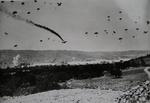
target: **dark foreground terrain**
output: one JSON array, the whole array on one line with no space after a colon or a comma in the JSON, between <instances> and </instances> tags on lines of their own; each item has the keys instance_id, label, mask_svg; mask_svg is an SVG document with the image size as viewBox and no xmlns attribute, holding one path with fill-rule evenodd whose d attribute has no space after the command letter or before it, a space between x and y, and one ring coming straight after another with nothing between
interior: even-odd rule
<instances>
[{"instance_id":1,"label":"dark foreground terrain","mask_svg":"<svg viewBox=\"0 0 150 103\"><path fill-rule=\"evenodd\" d=\"M141 68L132 68L123 71L123 75L122 78L115 79L108 76L105 76L91 79L77 80L72 79L66 82L70 88L74 88L72 89L65 89L48 91L25 96L5 97L0 98L0 102L3 103L47 103L125 103L122 101L126 100L126 101L131 99L125 96L131 95L129 94L133 92L134 92L135 88L142 84L147 78L146 74L143 71L144 67L139 67ZM127 90L131 90L129 89L133 90L128 93L124 92ZM137 103L136 99L133 98L133 100L136 101L131 103ZM138 102L141 103L147 103L145 102ZM119 102L120 98L122 102ZM139 92L138 89L136 93ZM132 97L136 97L136 94L135 96Z\"/></svg>"},{"instance_id":2,"label":"dark foreground terrain","mask_svg":"<svg viewBox=\"0 0 150 103\"><path fill-rule=\"evenodd\" d=\"M123 61L112 63L97 64L77 65L70 65L50 66L45 66L25 67L21 68L19 67L14 68L0 69L0 96L9 96L34 94L35 93L42 92L50 90L62 89L75 88L79 87L80 88L94 88L111 89L120 90L120 88L124 89L124 90L129 88L126 88L131 86L126 86L126 84L135 85L140 81L147 79L144 77L146 77L143 71L143 68L138 68L142 66L144 67L149 66L150 56L150 55L146 55L146 56L141 57L127 61ZM91 79L93 78L102 77L107 74L107 78L95 79ZM68 85L68 80L72 83ZM129 67L130 68L133 67L130 71ZM132 76L129 75L131 74ZM75 80L73 81L70 80Z\"/></svg>"}]
</instances>

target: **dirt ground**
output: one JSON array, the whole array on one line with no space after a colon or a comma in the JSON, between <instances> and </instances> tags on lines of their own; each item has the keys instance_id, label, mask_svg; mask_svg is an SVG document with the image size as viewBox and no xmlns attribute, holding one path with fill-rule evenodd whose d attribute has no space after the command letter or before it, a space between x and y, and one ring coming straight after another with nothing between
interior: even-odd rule
<instances>
[{"instance_id":1,"label":"dirt ground","mask_svg":"<svg viewBox=\"0 0 150 103\"><path fill-rule=\"evenodd\" d=\"M3 97L0 102L3 103L115 103L115 98L119 96L119 95L123 93L119 91L104 90L96 89L69 89L65 90L55 90L41 93L29 95L28 96L14 97Z\"/></svg>"},{"instance_id":2,"label":"dirt ground","mask_svg":"<svg viewBox=\"0 0 150 103\"><path fill-rule=\"evenodd\" d=\"M98 88L102 90L108 90L110 89L116 91L124 91L128 90L133 87L140 84L142 82L147 80L148 79L146 74L144 72L144 68L142 67L140 68L135 68L137 69L131 68L127 70L123 71L123 75L122 78L119 78L115 79L111 77L107 76L102 77L98 78L87 79L83 80L75 80L73 79L69 81L68 82L70 88L75 88L73 89L78 88Z\"/></svg>"}]
</instances>

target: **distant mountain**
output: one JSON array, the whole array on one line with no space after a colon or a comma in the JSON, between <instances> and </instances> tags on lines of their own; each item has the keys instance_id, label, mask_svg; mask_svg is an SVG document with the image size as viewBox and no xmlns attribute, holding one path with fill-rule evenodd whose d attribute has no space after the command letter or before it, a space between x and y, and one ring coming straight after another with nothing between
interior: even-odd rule
<instances>
[{"instance_id":1,"label":"distant mountain","mask_svg":"<svg viewBox=\"0 0 150 103\"><path fill-rule=\"evenodd\" d=\"M128 51L110 52L92 52L76 51L58 50L47 50L43 51L35 50L0 50L0 67L4 68L8 66L10 67L15 65L14 64L26 63L30 64L47 63L60 63L64 62L81 61L92 61L101 59L110 60L119 59L134 58L149 54L150 52L150 51Z\"/></svg>"}]
</instances>

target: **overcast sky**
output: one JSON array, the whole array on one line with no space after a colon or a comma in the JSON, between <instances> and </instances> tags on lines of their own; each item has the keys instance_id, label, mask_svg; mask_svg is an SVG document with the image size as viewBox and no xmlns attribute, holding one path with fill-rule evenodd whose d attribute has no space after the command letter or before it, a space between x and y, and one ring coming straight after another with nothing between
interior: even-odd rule
<instances>
[{"instance_id":1,"label":"overcast sky","mask_svg":"<svg viewBox=\"0 0 150 103\"><path fill-rule=\"evenodd\" d=\"M36 3L34 3L34 0L26 0L16 1L12 3L8 1L0 4L4 7L10 12L17 11L19 16L28 19L45 26L51 28L56 31L61 35L64 40L69 42L62 44L59 38L53 34L49 32L39 28L33 26L26 23L27 22L17 20L11 17L4 13L0 12L0 49L19 49L54 50L52 49L59 50L73 50L96 51L103 51L138 50L145 50L150 49L150 36L149 32L144 34L143 32L146 31L146 32L150 29L145 22L150 19L149 13L150 7L147 5L150 5L149 0L40 0ZM25 5L21 5L21 1L25 1ZM57 6L59 2L62 2L61 6ZM29 10L31 14L26 14ZM108 16L110 16L110 21L108 21ZM108 34L103 31L108 30ZM13 46L17 43L17 47ZM40 10L35 10L40 7ZM93 33L98 32L98 35ZM119 13L120 10L123 13ZM140 30L136 30L137 27ZM126 31L123 29L129 29ZM114 30L117 33L113 33ZM8 35L5 34L7 31ZM122 20L118 19L122 18ZM89 32L86 34L84 33ZM42 40L42 42L39 41Z\"/></svg>"}]
</instances>

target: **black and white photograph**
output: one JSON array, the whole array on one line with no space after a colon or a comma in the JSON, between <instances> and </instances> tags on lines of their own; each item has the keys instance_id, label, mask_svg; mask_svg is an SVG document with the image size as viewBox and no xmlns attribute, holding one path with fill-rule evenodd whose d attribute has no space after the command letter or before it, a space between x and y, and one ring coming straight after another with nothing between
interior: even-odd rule
<instances>
[{"instance_id":1,"label":"black and white photograph","mask_svg":"<svg viewBox=\"0 0 150 103\"><path fill-rule=\"evenodd\" d=\"M150 103L150 0L0 0L0 103Z\"/></svg>"}]
</instances>

